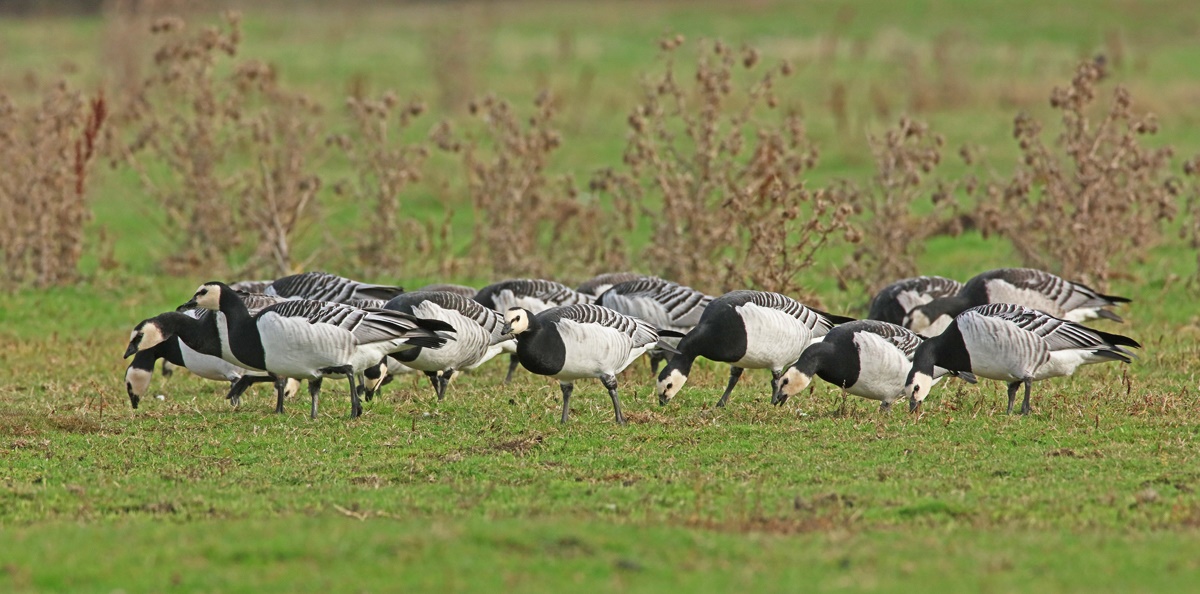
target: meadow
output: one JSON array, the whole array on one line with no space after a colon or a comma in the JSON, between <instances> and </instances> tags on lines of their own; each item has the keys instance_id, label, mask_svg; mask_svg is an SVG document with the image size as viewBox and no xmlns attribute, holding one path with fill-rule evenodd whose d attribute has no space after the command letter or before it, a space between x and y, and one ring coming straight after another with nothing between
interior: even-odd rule
<instances>
[{"instance_id":1,"label":"meadow","mask_svg":"<svg viewBox=\"0 0 1200 594\"><path fill-rule=\"evenodd\" d=\"M1200 398L1196 252L1188 190L1172 196L1179 216L1137 226L1147 244L1122 245L1122 227L1088 239L1120 265L1087 278L1134 300L1106 330L1130 335L1145 345L1134 364L1090 366L1073 377L1035 384L1031 416L1005 416L1003 384L940 383L918 417L848 396L822 382L781 407L770 406L766 373L747 373L725 409L712 407L727 380L721 365L704 365L670 406L658 407L648 366L638 361L620 379L628 427L615 426L600 383L579 382L570 424L559 425L559 386L523 371L506 387L500 362L458 379L439 404L424 379L401 377L352 422L340 386L327 385L320 418L309 421L303 398L276 416L267 390L255 387L236 410L221 398L225 388L180 373L151 385L162 397L131 411L122 383L122 353L133 323L182 303L209 277L273 273L250 238L208 260L173 257L211 247L186 244L165 202L115 150L93 163L76 277L64 283L13 282L0 299L0 589L8 591L324 591L335 590L704 591L1187 591L1200 579ZM595 170L620 166L628 148L630 110L646 97L642 83L666 69L662 44L682 34L686 45L673 53L686 80L707 40L723 40L741 59L750 46L762 65L787 60L795 71L773 87L782 109L799 115L820 158L799 172L807 189L880 180L871 142L907 114L943 137L944 155L928 179L963 180L983 165L1003 177L1023 155L1012 135L1016 113L1027 112L1056 132L1051 90L1069 83L1079 63L1104 54L1108 70L1097 94L1107 101L1114 84L1128 88L1136 112L1154 112L1159 130L1144 143L1175 150L1162 175L1186 180L1182 163L1200 152L1198 18L1187 2L854 2L641 3L612 1L581 3L421 3L336 10L309 5L243 9L237 55L273 65L275 82L321 106L312 118L331 136L356 130L346 97L376 97L390 89L423 109L397 136L434 145L438 121L454 121L456 135L486 149L515 135L489 133L485 93L512 103L524 132L541 90L553 90L555 146L516 162L517 175L464 174L461 154L430 150L418 180L403 180L393 235L371 235L377 202L336 189L341 179L362 180L354 158L335 151L311 163L323 183L293 228L291 264L412 287L435 281L475 284L534 270L571 283L609 261L647 272L681 271L710 294L738 288L725 268L704 269L649 249L660 239L659 193L633 205L651 214L562 250L554 243L563 201L528 208L466 197L512 177L547 175L541 191L552 197L566 175L585 197ZM122 86L150 73L155 40L143 31L153 17L100 15L0 19L0 90L18 104L36 103L44 83L61 78L90 95L102 87L115 108ZM981 232L925 233L942 213L931 184L908 187L913 261L920 272L964 279L984 269L1022 264L1022 239ZM875 278L850 276L855 249L839 228L806 265L769 276L833 312L861 316ZM588 225L617 214L618 195L597 191ZM515 262L481 239L524 241ZM149 179L172 180L172 168L145 156ZM983 198L956 186L962 213L973 213ZM219 22L216 11L190 10L188 25ZM699 207L694 222L724 221L723 211ZM223 231L251 238L259 229L243 220ZM981 156L972 165L953 156L964 144ZM850 222L874 229L870 207ZM116 110L111 130L133 130ZM779 240L783 250L797 234L788 227ZM528 227L521 214L549 217Z\"/></svg>"}]
</instances>

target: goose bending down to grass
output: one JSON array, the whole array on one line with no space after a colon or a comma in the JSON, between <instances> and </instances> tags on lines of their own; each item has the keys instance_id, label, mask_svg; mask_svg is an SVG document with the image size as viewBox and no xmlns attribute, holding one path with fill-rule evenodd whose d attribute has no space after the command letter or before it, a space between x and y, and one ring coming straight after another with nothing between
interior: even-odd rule
<instances>
[{"instance_id":1,"label":"goose bending down to grass","mask_svg":"<svg viewBox=\"0 0 1200 594\"><path fill-rule=\"evenodd\" d=\"M577 304L595 303L595 296L578 292L558 282L542 279L512 279L494 283L483 288L475 295L474 300L487 307L503 315L511 308L523 308L536 314L554 307ZM514 343L506 343L505 352L510 352L510 360L505 382L510 383L514 372L519 363Z\"/></svg>"},{"instance_id":2,"label":"goose bending down to grass","mask_svg":"<svg viewBox=\"0 0 1200 594\"><path fill-rule=\"evenodd\" d=\"M386 301L404 292L402 287L364 283L328 273L312 271L280 278L272 282L263 292L267 294L292 299L303 299L341 303L345 303L352 299L377 299Z\"/></svg>"},{"instance_id":3,"label":"goose bending down to grass","mask_svg":"<svg viewBox=\"0 0 1200 594\"><path fill-rule=\"evenodd\" d=\"M645 275L632 272L611 272L597 275L580 284L575 290L580 293L598 297L615 285L626 282L646 278Z\"/></svg>"},{"instance_id":4,"label":"goose bending down to grass","mask_svg":"<svg viewBox=\"0 0 1200 594\"><path fill-rule=\"evenodd\" d=\"M958 372L969 372L981 377L1008 382L1008 414L1012 413L1017 391L1023 384L1025 389L1021 415L1029 414L1031 385L1033 381L1071 375L1079 366L1114 361L1129 363L1134 354L1125 347L1140 348L1140 344L1128 337L1099 331L1020 305L997 303L972 308L960 313L940 335L926 340L915 350L912 367L907 377L905 391L910 400L910 409L915 411L927 396L935 374L935 366Z\"/></svg>"},{"instance_id":5,"label":"goose bending down to grass","mask_svg":"<svg viewBox=\"0 0 1200 594\"><path fill-rule=\"evenodd\" d=\"M712 301L713 297L689 287L655 277L643 277L634 280L617 283L600 295L596 304L615 310L620 313L644 320L659 330L668 330L685 334L697 325L707 305ZM659 364L666 359L666 352L659 349L654 349L649 352L652 373L657 374Z\"/></svg>"},{"instance_id":6,"label":"goose bending down to grass","mask_svg":"<svg viewBox=\"0 0 1200 594\"><path fill-rule=\"evenodd\" d=\"M512 341L512 337L503 334L501 330L505 323L500 314L471 299L455 293L432 291L417 291L403 294L387 302L385 309L398 311L419 318L440 320L455 328L454 341L436 349L416 347L391 356L407 367L424 372L433 386L437 399L441 401L452 376L459 370L474 368L501 353L503 343Z\"/></svg>"},{"instance_id":7,"label":"goose bending down to grass","mask_svg":"<svg viewBox=\"0 0 1200 594\"><path fill-rule=\"evenodd\" d=\"M659 333L647 322L592 304L577 304L549 309L537 314L527 309L516 307L507 310L501 333L515 335L517 343L517 355L524 367L535 374L549 376L559 380L563 398L561 422L567 422L574 381L584 378L599 378L610 394L617 424L625 424L617 389L617 375L636 359L659 343Z\"/></svg>"},{"instance_id":8,"label":"goose bending down to grass","mask_svg":"<svg viewBox=\"0 0 1200 594\"><path fill-rule=\"evenodd\" d=\"M448 340L442 333L452 333L454 328L442 321L418 319L395 311L356 308L342 304L304 300L294 300L270 306L252 316L234 292L223 283L207 283L198 288L190 304L217 312L215 325L190 324L176 316L140 325L131 338L129 353L154 346L174 333L191 346L193 339L211 349L213 338L210 329L215 327L217 347L223 359L247 369L267 372L276 376L308 380L312 403L311 414L315 419L321 380L325 377L346 377L351 387L351 418L359 416L362 411L355 375L379 363L386 355L414 347L438 348Z\"/></svg>"},{"instance_id":9,"label":"goose bending down to grass","mask_svg":"<svg viewBox=\"0 0 1200 594\"><path fill-rule=\"evenodd\" d=\"M678 344L679 354L672 357L659 375L657 388L660 404L664 405L679 392L688 379L694 360L698 357L731 364L730 378L726 389L717 404L718 408L725 406L744 369L769 369L772 373L772 394L785 367L796 361L807 346L822 337L837 324L853 321L849 318L828 314L805 306L791 298L780 294L760 291L741 290L731 292L712 300L706 307L698 323Z\"/></svg>"},{"instance_id":10,"label":"goose bending down to grass","mask_svg":"<svg viewBox=\"0 0 1200 594\"><path fill-rule=\"evenodd\" d=\"M889 411L892 403L904 396L906 379L912 366L912 357L923 340L920 336L896 324L874 320L858 320L839 325L830 330L823 339L812 344L803 351L798 361L787 369L778 382L771 401L779 406L808 386L815 376L854 395L881 402L880 411ZM975 378L967 372L954 372L935 366L932 379L935 384L943 375L954 374L974 384Z\"/></svg>"},{"instance_id":11,"label":"goose bending down to grass","mask_svg":"<svg viewBox=\"0 0 1200 594\"><path fill-rule=\"evenodd\" d=\"M1045 271L1025 268L1004 268L984 272L970 279L956 295L936 299L912 309L905 318L903 325L924 336L936 336L960 313L970 308L991 303L1007 303L1020 305L1047 313L1051 316L1075 322L1082 322L1098 318L1103 318L1122 323L1120 316L1106 308L1131 301L1127 298L1102 294L1085 285L1067 280Z\"/></svg>"},{"instance_id":12,"label":"goose bending down to grass","mask_svg":"<svg viewBox=\"0 0 1200 594\"><path fill-rule=\"evenodd\" d=\"M881 289L871 300L867 318L904 326L906 316L915 308L935 299L954 296L963 288L963 283L955 280L938 276L921 276L899 280Z\"/></svg>"}]
</instances>

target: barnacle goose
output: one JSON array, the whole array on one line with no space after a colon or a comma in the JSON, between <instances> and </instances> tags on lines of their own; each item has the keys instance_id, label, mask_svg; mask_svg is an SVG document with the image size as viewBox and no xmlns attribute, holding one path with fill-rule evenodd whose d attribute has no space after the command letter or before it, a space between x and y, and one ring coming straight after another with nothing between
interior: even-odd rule
<instances>
[{"instance_id":1,"label":"barnacle goose","mask_svg":"<svg viewBox=\"0 0 1200 594\"><path fill-rule=\"evenodd\" d=\"M770 369L772 373L772 393L784 368L797 360L805 348L813 341L822 337L837 324L851 321L851 318L833 315L809 308L789 297L776 293L740 289L718 297L708 304L698 323L678 344L679 354L672 357L659 375L657 388L660 404L664 405L677 394L686 382L695 358L702 356L712 360L731 363L730 378L725 392L717 403L719 407L725 406L744 369Z\"/></svg>"},{"instance_id":2,"label":"barnacle goose","mask_svg":"<svg viewBox=\"0 0 1200 594\"><path fill-rule=\"evenodd\" d=\"M911 310L905 318L905 326L924 336L937 335L960 313L970 308L990 303L1010 303L1032 308L1069 321L1080 322L1103 317L1117 322L1123 321L1118 315L1106 308L1117 304L1131 302L1128 298L1101 294L1082 284L1069 281L1045 271L1025 268L1004 268L984 272L970 279L956 295L932 300Z\"/></svg>"},{"instance_id":3,"label":"barnacle goose","mask_svg":"<svg viewBox=\"0 0 1200 594\"><path fill-rule=\"evenodd\" d=\"M617 283L597 298L597 304L614 310L620 313L644 320L657 329L685 333L691 330L698 323L705 308L714 298L692 288L656 277L644 277L639 279ZM657 374L659 363L666 359L665 351L654 349L649 352L652 373Z\"/></svg>"},{"instance_id":4,"label":"barnacle goose","mask_svg":"<svg viewBox=\"0 0 1200 594\"><path fill-rule=\"evenodd\" d=\"M273 280L246 280L232 283L228 286L240 293L255 294L264 294L269 286L275 281Z\"/></svg>"},{"instance_id":5,"label":"barnacle goose","mask_svg":"<svg viewBox=\"0 0 1200 594\"><path fill-rule=\"evenodd\" d=\"M404 292L402 287L368 284L324 272L306 272L277 279L271 283L263 293L294 299L303 299L343 303L351 299L373 299L388 300Z\"/></svg>"},{"instance_id":6,"label":"barnacle goose","mask_svg":"<svg viewBox=\"0 0 1200 594\"><path fill-rule=\"evenodd\" d=\"M474 300L504 315L511 308L518 307L537 313L559 306L595 302L594 296L578 292L558 282L541 279L512 279L494 283L483 288L475 295ZM505 352L510 352L510 362L504 383L509 383L519 361L513 343L506 343Z\"/></svg>"},{"instance_id":7,"label":"barnacle goose","mask_svg":"<svg viewBox=\"0 0 1200 594\"><path fill-rule=\"evenodd\" d=\"M323 376L346 377L350 386L352 419L362 414L355 375L380 362L386 355L417 346L435 348L442 346L448 339L438 332L453 332L453 327L439 320L423 320L397 312L377 309L361 309L342 304L308 300L295 300L269 306L252 317L235 293L222 283L210 282L201 286L191 300L195 305L218 312L217 323L222 358L248 369L267 371L277 376L308 380L312 404L311 415L316 418L317 398Z\"/></svg>"},{"instance_id":8,"label":"barnacle goose","mask_svg":"<svg viewBox=\"0 0 1200 594\"><path fill-rule=\"evenodd\" d=\"M500 353L502 349L501 344L513 338L500 332L505 322L500 314L471 299L455 293L434 291L417 291L400 295L386 303L385 309L399 311L419 318L442 320L455 328L455 340L440 348L432 349L417 347L391 356L406 366L424 372L433 386L438 400L442 400L451 377L458 370L476 367Z\"/></svg>"},{"instance_id":9,"label":"barnacle goose","mask_svg":"<svg viewBox=\"0 0 1200 594\"><path fill-rule=\"evenodd\" d=\"M580 293L591 295L595 297L599 297L613 286L617 284L640 279L645 277L645 275L632 272L613 272L600 274L580 284L575 290Z\"/></svg>"},{"instance_id":10,"label":"barnacle goose","mask_svg":"<svg viewBox=\"0 0 1200 594\"><path fill-rule=\"evenodd\" d=\"M423 286L417 291L437 291L453 293L460 295L471 300L479 291L472 287L456 284L438 283Z\"/></svg>"},{"instance_id":11,"label":"barnacle goose","mask_svg":"<svg viewBox=\"0 0 1200 594\"><path fill-rule=\"evenodd\" d=\"M940 335L926 340L917 348L905 385L906 394L910 399L910 410L915 410L928 394L936 366L1008 383L1008 414L1012 413L1017 390L1024 383L1025 391L1021 414L1030 413L1030 389L1033 381L1073 374L1079 366L1110 361L1130 362L1133 353L1124 347L1140 348L1141 344L1125 336L1098 331L1021 305L996 303L971 308L958 315Z\"/></svg>"},{"instance_id":12,"label":"barnacle goose","mask_svg":"<svg viewBox=\"0 0 1200 594\"><path fill-rule=\"evenodd\" d=\"M954 296L962 289L963 283L955 280L938 276L921 276L899 280L881 289L872 299L869 306L868 319L886 322L903 326L906 315L914 308L938 298Z\"/></svg>"},{"instance_id":13,"label":"barnacle goose","mask_svg":"<svg viewBox=\"0 0 1200 594\"><path fill-rule=\"evenodd\" d=\"M568 422L569 402L575 380L592 377L599 378L608 391L613 405L616 423L626 423L620 407L616 375L645 352L660 342L658 332L648 323L593 304L576 304L546 310L537 314L525 308L513 307L505 313L505 323L499 332L515 335L517 343L517 354L522 365L535 374L550 376L559 380L563 396L562 422Z\"/></svg>"},{"instance_id":14,"label":"barnacle goose","mask_svg":"<svg viewBox=\"0 0 1200 594\"><path fill-rule=\"evenodd\" d=\"M774 404L781 405L808 386L814 377L818 377L854 395L881 402L880 411L889 411L892 403L904 395L905 382L912 365L912 357L923 338L911 331L895 324L874 320L857 320L836 326L827 333L823 339L808 346L800 356L799 360L787 369L779 380L772 398ZM953 373L973 383L975 378L966 372L958 373L935 366L932 380L936 383L947 373Z\"/></svg>"}]
</instances>

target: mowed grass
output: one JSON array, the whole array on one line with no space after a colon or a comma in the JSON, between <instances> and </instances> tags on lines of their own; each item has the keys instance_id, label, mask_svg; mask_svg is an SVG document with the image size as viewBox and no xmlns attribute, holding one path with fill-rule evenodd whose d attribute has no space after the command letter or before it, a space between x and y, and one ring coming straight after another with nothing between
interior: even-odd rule
<instances>
[{"instance_id":1,"label":"mowed grass","mask_svg":"<svg viewBox=\"0 0 1200 594\"><path fill-rule=\"evenodd\" d=\"M512 386L502 385L503 360L457 381L440 404L423 378L402 377L350 422L344 383L326 382L319 420L309 420L303 395L278 417L266 388L254 388L236 411L222 399L225 387L181 374L152 383L153 398L132 412L122 386L123 350L133 323L185 301L202 278L159 277L156 262L171 243L152 223L159 215L126 172L101 173L95 223L106 228L120 269L97 272L99 253L87 255L88 281L74 287L9 293L0 303L0 591L327 590L699 591L1183 591L1200 580L1200 448L1199 313L1185 278L1194 272L1194 253L1171 241L1113 283L1111 290L1136 301L1120 311L1129 324L1101 326L1139 339L1146 347L1133 365L1090 366L1072 378L1034 384L1034 415L1007 417L1002 384L940 383L920 418L849 396L820 383L782 408L769 405L766 372L747 372L727 409L712 408L727 379L724 366L702 364L679 399L659 408L646 364L638 361L620 380L628 427L614 426L607 396L596 381L579 382L569 425L560 425L558 384L520 371ZM938 82L933 52L949 35L954 62L946 71L969 92L945 95L922 112L953 145L979 142L997 160L1013 152L1008 127L1017 108L1044 112L1049 86L1065 81L1076 59L1102 49L1114 33L1127 51L1116 77L1162 114L1163 137L1188 155L1200 147L1187 97L1198 88L1193 50L1197 21L1183 1L1129 4L912 2L850 6L848 22L837 3L763 3L746 6L679 3L513 4L510 9L427 5L331 14L313 10L247 14L245 55L274 60L284 78L337 106L352 76L364 75L372 91L391 87L437 99L430 35L460 28L481 39L474 90L529 97L545 82L563 92L567 125L557 170L580 172L619 161L624 114L636 99L638 74L654 67L654 39L667 30L758 45L768 58L790 57L802 66L783 102L802 109L824 156L814 180L847 175L863 183L872 174L863 138L891 120L870 108L871 85L884 90L894 115L912 106L918 87L901 56L911 51L930 85ZM103 23L87 20L6 21L1 23L5 81L25 67L51 71L68 60L85 81L103 78ZM965 279L978 270L1017 263L1006 245L971 235L931 241L921 270ZM864 295L837 292L830 272L844 256L835 250L804 276L832 312L858 314ZM353 208L325 195L322 231L341 238L354 223ZM826 104L834 81L848 86L850 127L839 131ZM395 280L414 287L431 280L398 273ZM437 212L441 205L418 200L418 213ZM835 30L833 59L821 56Z\"/></svg>"}]
</instances>

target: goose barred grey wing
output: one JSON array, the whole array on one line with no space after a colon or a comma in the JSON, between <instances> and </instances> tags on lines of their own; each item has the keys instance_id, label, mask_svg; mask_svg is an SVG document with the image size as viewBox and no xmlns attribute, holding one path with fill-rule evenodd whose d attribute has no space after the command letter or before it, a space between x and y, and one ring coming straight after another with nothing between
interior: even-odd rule
<instances>
[{"instance_id":1,"label":"goose barred grey wing","mask_svg":"<svg viewBox=\"0 0 1200 594\"><path fill-rule=\"evenodd\" d=\"M343 304L309 300L290 300L268 307L260 312L259 317L268 313L272 313L285 317L297 317L305 319L311 324L330 324L352 332L359 345L394 340L400 335L419 327L431 330L454 331L449 325L436 320L418 320L410 315L399 312L379 309L362 309Z\"/></svg>"},{"instance_id":2,"label":"goose barred grey wing","mask_svg":"<svg viewBox=\"0 0 1200 594\"><path fill-rule=\"evenodd\" d=\"M905 315L914 308L938 298L954 296L964 287L963 283L948 278L937 276L922 276L900 280L883 288L870 301L868 318L901 324Z\"/></svg>"},{"instance_id":3,"label":"goose barred grey wing","mask_svg":"<svg viewBox=\"0 0 1200 594\"><path fill-rule=\"evenodd\" d=\"M906 328L890 323L873 320L858 320L859 327L880 336L895 346L911 359L917 348L924 341L921 337Z\"/></svg>"},{"instance_id":4,"label":"goose barred grey wing","mask_svg":"<svg viewBox=\"0 0 1200 594\"><path fill-rule=\"evenodd\" d=\"M343 304L364 309L382 309L386 304L388 300L365 298L356 298L344 301Z\"/></svg>"},{"instance_id":5,"label":"goose barred grey wing","mask_svg":"<svg viewBox=\"0 0 1200 594\"><path fill-rule=\"evenodd\" d=\"M1123 298L1115 298L1101 294L1088 286L1067 280L1045 271L1034 269L1021 268L1004 270L1003 280L1019 288L1038 292L1060 307L1063 312L1069 312L1074 309L1100 307L1114 304L1117 300L1128 301Z\"/></svg>"},{"instance_id":6,"label":"goose barred grey wing","mask_svg":"<svg viewBox=\"0 0 1200 594\"><path fill-rule=\"evenodd\" d=\"M595 302L595 297L580 293L560 283L543 279L514 279L493 284L483 288L476 296L475 300L502 313L512 307L524 307L536 313L538 309L523 301L529 299L536 300L551 306L559 306Z\"/></svg>"},{"instance_id":7,"label":"goose barred grey wing","mask_svg":"<svg viewBox=\"0 0 1200 594\"><path fill-rule=\"evenodd\" d=\"M249 280L231 283L229 286L236 291L243 293L248 293L259 294L264 293L269 286L275 281L272 280Z\"/></svg>"},{"instance_id":8,"label":"goose barred grey wing","mask_svg":"<svg viewBox=\"0 0 1200 594\"><path fill-rule=\"evenodd\" d=\"M764 307L776 309L794 317L808 327L815 330L824 330L817 333L817 336L821 336L836 325L852 319L830 314L810 308L787 296L777 293L758 291L746 291L751 294L746 301Z\"/></svg>"},{"instance_id":9,"label":"goose barred grey wing","mask_svg":"<svg viewBox=\"0 0 1200 594\"><path fill-rule=\"evenodd\" d=\"M660 328L672 327L681 328L691 328L697 324L705 308L714 298L694 289L655 277L645 277L636 280L619 283L601 295L597 302L598 304L647 321ZM660 309L642 300L649 300L660 305Z\"/></svg>"},{"instance_id":10,"label":"goose barred grey wing","mask_svg":"<svg viewBox=\"0 0 1200 594\"><path fill-rule=\"evenodd\" d=\"M616 272L614 273L606 273L598 275L580 284L575 290L581 293L592 295L597 297L613 286L630 281L636 280L645 277L639 273L627 272Z\"/></svg>"},{"instance_id":11,"label":"goose barred grey wing","mask_svg":"<svg viewBox=\"0 0 1200 594\"><path fill-rule=\"evenodd\" d=\"M503 317L497 312L484 306L476 301L457 293L442 291L415 291L403 294L387 302L388 308L406 312L413 313L413 308L422 303L428 302L433 303L444 309L452 309L480 324L487 332L497 335L504 322Z\"/></svg>"},{"instance_id":12,"label":"goose barred grey wing","mask_svg":"<svg viewBox=\"0 0 1200 594\"><path fill-rule=\"evenodd\" d=\"M272 305L288 301L288 299L259 293L239 293L239 294L248 311L252 316L263 309Z\"/></svg>"},{"instance_id":13,"label":"goose barred grey wing","mask_svg":"<svg viewBox=\"0 0 1200 594\"><path fill-rule=\"evenodd\" d=\"M542 315L543 323L552 323L562 320L569 320L582 324L594 324L618 330L631 338L633 349L658 342L658 335L656 329L645 321L628 316L607 308L591 304L577 304L550 309Z\"/></svg>"},{"instance_id":14,"label":"goose barred grey wing","mask_svg":"<svg viewBox=\"0 0 1200 594\"><path fill-rule=\"evenodd\" d=\"M1045 341L1050 351L1057 351L1071 349L1112 349L1127 355L1133 354L1120 345L1140 347L1134 340L1118 335L1100 332L1072 322L1058 318L1034 309L1012 304L997 303L977 307L972 310L982 315L1006 320L1025 330L1037 335Z\"/></svg>"},{"instance_id":15,"label":"goose barred grey wing","mask_svg":"<svg viewBox=\"0 0 1200 594\"><path fill-rule=\"evenodd\" d=\"M398 287L368 284L324 272L307 272L278 279L271 284L266 293L288 298L297 298L323 301L342 302L356 298L389 299L404 292L402 288Z\"/></svg>"}]
</instances>

